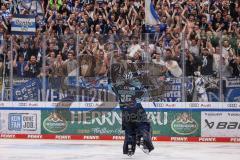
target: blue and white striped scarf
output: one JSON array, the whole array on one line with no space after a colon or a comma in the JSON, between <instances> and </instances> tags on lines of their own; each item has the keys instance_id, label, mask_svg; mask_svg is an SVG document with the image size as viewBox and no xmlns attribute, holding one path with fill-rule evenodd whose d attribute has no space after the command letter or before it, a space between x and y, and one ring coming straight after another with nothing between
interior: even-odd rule
<instances>
[{"instance_id":1,"label":"blue and white striped scarf","mask_svg":"<svg viewBox=\"0 0 240 160\"><path fill-rule=\"evenodd\" d=\"M15 13L18 13L22 11L23 10L28 10L32 13L39 14L44 14L43 11L41 3L41 0L13 0L13 2L15 10L14 9Z\"/></svg>"}]
</instances>

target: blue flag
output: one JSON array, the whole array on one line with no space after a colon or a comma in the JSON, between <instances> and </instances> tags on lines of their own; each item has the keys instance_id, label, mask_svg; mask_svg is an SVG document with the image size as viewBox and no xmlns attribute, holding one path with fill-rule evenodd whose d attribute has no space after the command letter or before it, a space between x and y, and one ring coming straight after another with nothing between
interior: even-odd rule
<instances>
[{"instance_id":1,"label":"blue flag","mask_svg":"<svg viewBox=\"0 0 240 160\"><path fill-rule=\"evenodd\" d=\"M39 79L35 78L33 79L32 79L26 82L19 85L17 85L13 86L13 100L16 101L37 101L38 99L39 94L38 96L38 94L41 87L41 83Z\"/></svg>"}]
</instances>

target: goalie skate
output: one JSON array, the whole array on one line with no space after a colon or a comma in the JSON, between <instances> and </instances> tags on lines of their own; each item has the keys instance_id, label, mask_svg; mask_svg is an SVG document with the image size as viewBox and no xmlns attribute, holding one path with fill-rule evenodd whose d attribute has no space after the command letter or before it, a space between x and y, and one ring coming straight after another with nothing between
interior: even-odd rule
<instances>
[{"instance_id":1,"label":"goalie skate","mask_svg":"<svg viewBox=\"0 0 240 160\"><path fill-rule=\"evenodd\" d=\"M128 151L127 155L130 157L134 155L134 153L133 146L130 144L128 144Z\"/></svg>"},{"instance_id":2,"label":"goalie skate","mask_svg":"<svg viewBox=\"0 0 240 160\"><path fill-rule=\"evenodd\" d=\"M139 147L144 153L149 154L150 152L143 139L143 137L141 137L139 143Z\"/></svg>"},{"instance_id":3,"label":"goalie skate","mask_svg":"<svg viewBox=\"0 0 240 160\"><path fill-rule=\"evenodd\" d=\"M139 137L139 139L137 139L137 146L139 146L139 147L144 153L148 154L154 149L153 146L149 145L149 148L146 141L144 141L143 137Z\"/></svg>"}]
</instances>

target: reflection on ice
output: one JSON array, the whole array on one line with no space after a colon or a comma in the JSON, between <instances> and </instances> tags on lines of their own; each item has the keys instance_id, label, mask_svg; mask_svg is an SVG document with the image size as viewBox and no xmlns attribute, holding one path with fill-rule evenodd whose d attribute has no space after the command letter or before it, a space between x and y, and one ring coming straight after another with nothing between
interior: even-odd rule
<instances>
[{"instance_id":1,"label":"reflection on ice","mask_svg":"<svg viewBox=\"0 0 240 160\"><path fill-rule=\"evenodd\" d=\"M128 159L145 160L204 160L202 159L208 160L212 159L223 160L239 160L240 151L239 148L239 144L229 143L184 143L176 142L178 143L170 142L155 142L155 150L149 155L145 154L138 148L134 156L130 158L122 154L122 142L104 141L67 141L45 140L8 140L2 139L0 142L0 152L1 160L96 160Z\"/></svg>"}]
</instances>

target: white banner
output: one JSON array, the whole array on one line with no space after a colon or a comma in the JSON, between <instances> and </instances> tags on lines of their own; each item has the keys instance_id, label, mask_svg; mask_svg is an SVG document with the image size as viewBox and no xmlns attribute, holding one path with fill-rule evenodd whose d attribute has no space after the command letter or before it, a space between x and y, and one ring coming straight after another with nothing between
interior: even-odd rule
<instances>
[{"instance_id":1,"label":"white banner","mask_svg":"<svg viewBox=\"0 0 240 160\"><path fill-rule=\"evenodd\" d=\"M1 110L0 113L0 134L40 134L41 132L41 111L28 111L20 110L22 111L16 110Z\"/></svg>"},{"instance_id":2,"label":"white banner","mask_svg":"<svg viewBox=\"0 0 240 160\"><path fill-rule=\"evenodd\" d=\"M17 35L34 35L36 31L36 23L35 16L33 15L23 15L17 14L15 15L14 15L11 21L11 33Z\"/></svg>"},{"instance_id":3,"label":"white banner","mask_svg":"<svg viewBox=\"0 0 240 160\"><path fill-rule=\"evenodd\" d=\"M202 112L201 115L201 136L204 137L240 137L240 113L238 112Z\"/></svg>"}]
</instances>

